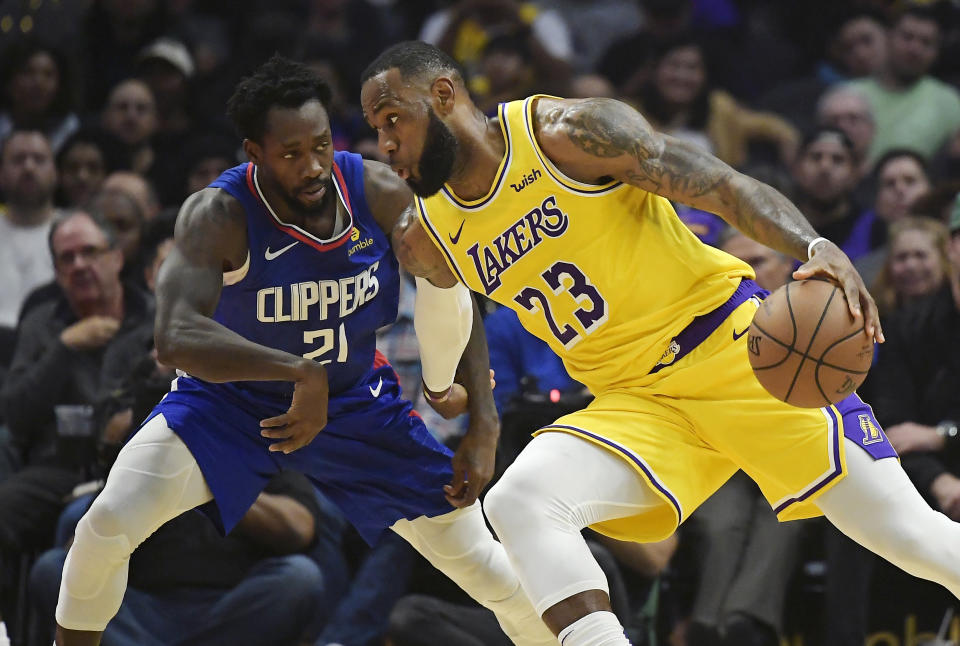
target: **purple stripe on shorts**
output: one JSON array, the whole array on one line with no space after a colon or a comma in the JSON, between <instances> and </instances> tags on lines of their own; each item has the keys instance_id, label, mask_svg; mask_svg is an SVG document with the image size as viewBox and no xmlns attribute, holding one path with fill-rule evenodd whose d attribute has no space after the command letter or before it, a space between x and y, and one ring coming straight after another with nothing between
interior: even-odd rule
<instances>
[{"instance_id":1,"label":"purple stripe on shorts","mask_svg":"<svg viewBox=\"0 0 960 646\"><path fill-rule=\"evenodd\" d=\"M676 510L678 517L678 523L682 522L683 518L682 510L678 502L671 492L658 482L654 475L644 463L636 456L621 446L608 439L583 429L573 426L557 424L552 424L545 427L543 430L548 430L554 428L571 430L596 440L614 449L631 460L635 464L646 474L650 482L661 492L667 497Z\"/></svg>"},{"instance_id":2,"label":"purple stripe on shorts","mask_svg":"<svg viewBox=\"0 0 960 646\"><path fill-rule=\"evenodd\" d=\"M667 363L658 363L651 369L649 374L657 373L662 369L675 364L686 355L692 351L720 326L735 309L754 296L764 299L769 293L751 279L743 278L734 292L728 300L712 311L697 317L680 332L671 342L671 349L674 353L673 358Z\"/></svg>"},{"instance_id":3,"label":"purple stripe on shorts","mask_svg":"<svg viewBox=\"0 0 960 646\"><path fill-rule=\"evenodd\" d=\"M833 427L832 431L833 437L833 461L834 467L833 471L805 492L780 504L773 510L778 514L791 505L804 501L827 485L840 475L842 471L840 452L839 421L837 415L832 407L827 407L823 409L830 418L833 423Z\"/></svg>"}]
</instances>

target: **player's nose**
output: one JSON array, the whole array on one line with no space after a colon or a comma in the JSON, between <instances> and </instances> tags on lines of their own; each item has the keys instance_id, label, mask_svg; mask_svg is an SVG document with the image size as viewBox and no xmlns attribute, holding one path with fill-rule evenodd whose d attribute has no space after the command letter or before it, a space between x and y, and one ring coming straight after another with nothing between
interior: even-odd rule
<instances>
[{"instance_id":1,"label":"player's nose","mask_svg":"<svg viewBox=\"0 0 960 646\"><path fill-rule=\"evenodd\" d=\"M397 150L398 146L396 141L393 137L381 130L378 133L378 147L380 151L389 156Z\"/></svg>"}]
</instances>

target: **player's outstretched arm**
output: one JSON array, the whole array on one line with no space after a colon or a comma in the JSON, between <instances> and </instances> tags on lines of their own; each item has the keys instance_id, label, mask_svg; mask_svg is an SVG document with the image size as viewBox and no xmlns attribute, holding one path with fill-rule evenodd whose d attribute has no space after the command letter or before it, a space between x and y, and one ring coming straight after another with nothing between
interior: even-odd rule
<instances>
[{"instance_id":1,"label":"player's outstretched arm","mask_svg":"<svg viewBox=\"0 0 960 646\"><path fill-rule=\"evenodd\" d=\"M718 159L687 142L656 132L634 108L613 99L556 100L541 98L535 111L537 137L545 152L563 172L578 180L594 183L616 179L679 202L716 214L757 241L801 260L808 260L808 245L819 237L817 233L798 209L785 197L773 188L736 171ZM833 243L825 241L815 245L815 256L798 270L794 277L803 278L819 275L835 279L843 288L853 316L864 316L867 335L883 340L876 307L860 276L844 253Z\"/></svg>"},{"instance_id":2,"label":"player's outstretched arm","mask_svg":"<svg viewBox=\"0 0 960 646\"><path fill-rule=\"evenodd\" d=\"M447 418L467 410L471 413L469 427L452 460L453 478L445 490L448 501L455 506L462 507L472 504L492 477L494 470L496 447L499 436L499 421L492 393L486 337L476 304L449 269L441 253L422 227L412 205L413 196L408 187L385 165L374 162L365 162L365 188L368 202L379 224L390 236L394 251L404 269L418 278L418 284L428 280L427 294L418 291L415 322L425 373L456 375L456 383L438 384L428 383L439 390L427 393L444 401L431 401L431 405ZM432 300L429 306L420 300L425 296ZM462 338L463 332L470 336Z\"/></svg>"}]
</instances>

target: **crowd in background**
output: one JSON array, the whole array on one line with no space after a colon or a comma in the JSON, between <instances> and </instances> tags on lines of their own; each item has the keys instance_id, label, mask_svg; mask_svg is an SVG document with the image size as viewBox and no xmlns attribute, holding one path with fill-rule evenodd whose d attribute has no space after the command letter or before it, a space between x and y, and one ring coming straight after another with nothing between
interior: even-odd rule
<instances>
[{"instance_id":1,"label":"crowd in background","mask_svg":"<svg viewBox=\"0 0 960 646\"><path fill-rule=\"evenodd\" d=\"M918 489L933 507L960 521L960 2L892 0L244 0L0 0L0 607L17 646L49 643L60 572L74 526L96 492L120 446L168 387L172 372L153 353L153 289L157 270L171 247L177 210L184 199L245 158L224 112L235 83L275 52L309 63L335 90L328 109L336 147L379 159L375 136L359 110L359 73L386 45L409 38L433 42L460 61L477 104L492 116L498 104L540 92L569 97L612 96L637 107L657 129L688 141L789 195L820 234L837 243L854 261L880 305L887 339L860 394L870 402ZM305 644L355 646L508 646L492 616L427 567L403 541L390 538L369 549L304 478L289 473L273 482L229 538L221 538L204 516L191 511L152 536L131 559L130 591L103 644ZM626 544L591 533L589 542L611 583L611 603L634 644L769 646L801 634L808 645L861 646L874 625L876 559L815 519L780 525L753 482L738 473L672 539L653 545ZM483 302L503 428L498 473L521 450L532 430L591 399L544 344L523 331L513 313ZM678 215L703 241L748 261L769 291L786 284L797 262L730 229L718 217L677 203ZM404 388L439 438L455 446L463 423L443 420L418 400L420 375L412 317L412 281L405 281L398 322L380 334L381 348L398 370ZM934 594L932 602L941 614L954 600ZM914 595L900 590L905 608Z\"/></svg>"}]
</instances>

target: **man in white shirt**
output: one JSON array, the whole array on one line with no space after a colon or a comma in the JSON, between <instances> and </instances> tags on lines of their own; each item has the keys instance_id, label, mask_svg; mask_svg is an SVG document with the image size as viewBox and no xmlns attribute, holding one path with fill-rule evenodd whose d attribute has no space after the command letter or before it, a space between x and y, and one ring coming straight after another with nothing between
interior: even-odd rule
<instances>
[{"instance_id":1,"label":"man in white shirt","mask_svg":"<svg viewBox=\"0 0 960 646\"><path fill-rule=\"evenodd\" d=\"M47 239L50 223L54 214L53 195L57 178L53 155L47 137L38 131L15 131L5 142L0 153L0 189L6 202L0 209L0 328L15 328L21 307L28 294L35 288L53 280L54 273Z\"/></svg>"}]
</instances>

